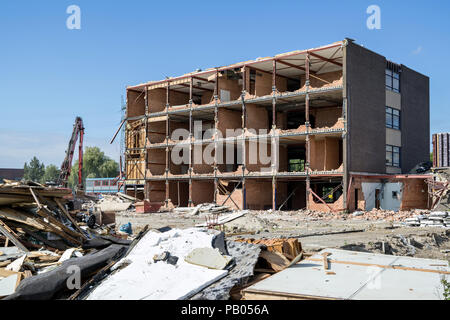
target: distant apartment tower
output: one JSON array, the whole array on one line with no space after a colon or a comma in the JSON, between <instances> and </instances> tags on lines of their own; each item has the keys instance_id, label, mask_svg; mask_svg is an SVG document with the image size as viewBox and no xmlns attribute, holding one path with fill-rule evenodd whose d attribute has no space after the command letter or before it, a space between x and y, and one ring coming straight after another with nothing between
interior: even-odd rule
<instances>
[{"instance_id":1,"label":"distant apartment tower","mask_svg":"<svg viewBox=\"0 0 450 320\"><path fill-rule=\"evenodd\" d=\"M126 193L151 201L155 208L162 206L185 206L208 202L214 202L241 209L273 209L294 210L305 208L324 211L354 210L393 206L401 209L426 206L426 197L421 196L426 188L423 177L409 173L414 166L429 159L429 78L403 65L392 63L382 56L347 39L322 47L291 52L217 68L213 68L159 81L154 81L127 88L127 115L125 141ZM276 165L250 161L255 152L251 147L252 140L267 141L268 155L278 160ZM202 153L212 155L213 163L197 162ZM173 152L180 153L187 161L180 163L173 163ZM173 133L182 128L189 134L182 138L174 138ZM209 136L198 136L194 131L199 120L201 133L212 132ZM224 136L227 129L242 129L229 136ZM221 156L230 160L225 163L219 160Z\"/></svg>"},{"instance_id":2,"label":"distant apartment tower","mask_svg":"<svg viewBox=\"0 0 450 320\"><path fill-rule=\"evenodd\" d=\"M440 133L434 134L432 139L433 145L433 167L437 168L441 168L450 167L450 133Z\"/></svg>"}]
</instances>

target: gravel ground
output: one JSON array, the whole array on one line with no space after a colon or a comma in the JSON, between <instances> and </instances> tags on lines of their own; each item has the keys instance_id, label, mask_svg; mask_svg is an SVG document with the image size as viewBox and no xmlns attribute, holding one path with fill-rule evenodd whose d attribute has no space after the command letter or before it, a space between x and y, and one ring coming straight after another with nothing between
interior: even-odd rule
<instances>
[{"instance_id":1,"label":"gravel ground","mask_svg":"<svg viewBox=\"0 0 450 320\"><path fill-rule=\"evenodd\" d=\"M406 255L424 258L431 258L448 260L448 253L450 253L450 229L427 227L398 227L398 223L390 217L384 220L374 220L372 214L356 217L349 215L342 214L330 220L326 214L322 217L316 213L304 212L291 212L249 211L245 216L225 224L225 231L230 239L235 237L256 238L292 237L299 238L305 251L316 251L326 248L341 248L351 250L366 251L398 255ZM138 214L131 212L124 212L116 215L116 224L117 228L124 223L131 222L135 235L147 225L152 228L159 228L167 226L174 228L187 228L205 222L205 217L197 216L193 217L183 214L172 213Z\"/></svg>"}]
</instances>

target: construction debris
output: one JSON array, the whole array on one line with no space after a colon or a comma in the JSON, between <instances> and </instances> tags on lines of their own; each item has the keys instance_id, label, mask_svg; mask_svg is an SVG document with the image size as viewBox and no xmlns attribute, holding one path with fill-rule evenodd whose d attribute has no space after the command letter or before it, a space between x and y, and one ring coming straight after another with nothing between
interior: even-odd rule
<instances>
[{"instance_id":1,"label":"construction debris","mask_svg":"<svg viewBox=\"0 0 450 320\"><path fill-rule=\"evenodd\" d=\"M181 213L190 215L191 216L200 215L202 216L208 214L213 214L226 213L231 211L229 207L225 206L219 206L213 203L209 204L200 204L195 207L182 207L174 208L173 211L177 213Z\"/></svg>"},{"instance_id":2,"label":"construction debris","mask_svg":"<svg viewBox=\"0 0 450 320\"><path fill-rule=\"evenodd\" d=\"M444 288L441 282L442 277L450 275L450 268L447 261L394 256L332 249L325 249L320 252L302 261L294 268L288 268L270 277L264 279L243 290L243 295L245 300L266 299L287 299L291 300L302 299L318 299L393 300L438 300L442 299Z\"/></svg>"},{"instance_id":3,"label":"construction debris","mask_svg":"<svg viewBox=\"0 0 450 320\"><path fill-rule=\"evenodd\" d=\"M19 182L8 181L0 186L0 243L1 247L0 262L0 296L5 296L9 299L44 299L57 297L63 290L66 283L62 280L69 276L63 266L73 265L76 259L78 267L83 268L82 263L86 260L87 266L85 275L91 275L106 261L89 254L94 249L107 249L116 242L121 242L118 247L126 247L129 243L115 237L100 239L116 233L98 225L96 229L91 228L79 217L80 211L69 211L69 201L73 199L72 190L63 188L50 187L34 182ZM131 203L129 198L117 196L120 201ZM93 216L87 212L82 215ZM114 255L118 251L113 249Z\"/></svg>"},{"instance_id":4,"label":"construction debris","mask_svg":"<svg viewBox=\"0 0 450 320\"><path fill-rule=\"evenodd\" d=\"M384 220L410 226L433 226L448 227L449 215L447 211L414 210L402 212L393 212L375 209L369 212L362 211L355 214L324 213L307 210L294 213L274 211L267 211L259 217L247 210L232 210L228 207L211 204L204 204L189 208L176 208L172 210L182 219L191 221L191 227L180 229L165 228L153 229L146 228L131 242L133 231L130 221L118 226L104 224L105 214L121 212L128 213L137 212L138 199L122 194L103 196L98 200L86 199L80 206L81 210L69 210L69 199L73 198L71 190L48 187L30 182L26 183L8 183L0 186L0 240L5 247L0 249L0 298L15 300L20 299L163 299L251 299L254 286L290 269L295 265L300 265L313 254L304 252L299 239L305 234L300 234L296 237L260 237L251 238L235 237L241 230L239 225L254 229L256 234L268 225L273 229L282 227L270 221L279 216L287 220L308 221L317 219L364 220ZM413 256L425 245L410 237L400 235L372 245L374 251L391 254L396 253ZM327 251L314 259L320 259L317 269L324 270L325 277L340 277L340 271L334 268L335 258ZM76 290L67 287L68 269L74 266L80 267L82 289ZM437 234L430 238L439 247L444 240ZM232 239L225 239L224 230L231 230ZM350 250L368 249L348 246Z\"/></svg>"}]
</instances>

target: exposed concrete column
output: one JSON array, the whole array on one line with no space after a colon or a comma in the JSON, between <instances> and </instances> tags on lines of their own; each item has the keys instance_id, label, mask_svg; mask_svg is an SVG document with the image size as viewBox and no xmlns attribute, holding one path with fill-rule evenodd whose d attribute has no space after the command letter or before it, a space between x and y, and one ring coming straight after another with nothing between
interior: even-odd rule
<instances>
[{"instance_id":1,"label":"exposed concrete column","mask_svg":"<svg viewBox=\"0 0 450 320\"><path fill-rule=\"evenodd\" d=\"M349 119L348 116L348 112L347 73L347 40L345 40L342 47L343 55L343 99L342 116L344 120L343 147L342 155L343 165L343 209L349 209L349 198L351 179L349 184L349 175L348 164L349 160L348 153L348 123Z\"/></svg>"},{"instance_id":2,"label":"exposed concrete column","mask_svg":"<svg viewBox=\"0 0 450 320\"><path fill-rule=\"evenodd\" d=\"M214 127L215 125L214 134L214 203L218 204L217 203L218 187L218 180L217 176L218 172L218 159L217 155L218 145L218 112L218 89L219 91L218 82L218 72L216 69L216 81L214 98L215 102L214 113Z\"/></svg>"},{"instance_id":3,"label":"exposed concrete column","mask_svg":"<svg viewBox=\"0 0 450 320\"><path fill-rule=\"evenodd\" d=\"M273 64L272 69L273 67L272 76L272 120L272 129L275 130L276 126L276 95L277 91L276 82L276 60L273 60Z\"/></svg>"},{"instance_id":4,"label":"exposed concrete column","mask_svg":"<svg viewBox=\"0 0 450 320\"><path fill-rule=\"evenodd\" d=\"M276 194L277 186L276 177L277 176L273 175L272 180L272 210L275 211L276 209Z\"/></svg>"},{"instance_id":5,"label":"exposed concrete column","mask_svg":"<svg viewBox=\"0 0 450 320\"><path fill-rule=\"evenodd\" d=\"M189 149L189 194L188 205L189 207L193 206L192 197L193 192L192 187L192 170L193 170L192 166L193 162L192 155L193 142L192 123L192 119L193 97L193 79L194 78L190 77L190 81L189 100L189 142L190 140Z\"/></svg>"},{"instance_id":6,"label":"exposed concrete column","mask_svg":"<svg viewBox=\"0 0 450 320\"><path fill-rule=\"evenodd\" d=\"M165 178L165 203L166 207L168 207L169 201L169 182L168 178L170 167L169 141L170 137L169 135L170 133L170 122L169 118L170 98L170 80L167 84L166 91L166 109L165 107L166 115L166 150L165 148L166 153L166 157Z\"/></svg>"},{"instance_id":7,"label":"exposed concrete column","mask_svg":"<svg viewBox=\"0 0 450 320\"><path fill-rule=\"evenodd\" d=\"M271 141L272 169L272 208L275 212L276 208L276 178L277 170L276 166L278 165L278 160L277 156L276 156L278 152L277 147L280 147L275 143L276 127L277 127L276 122L276 97L277 93L276 78L277 66L277 62L274 58L272 68L272 137Z\"/></svg>"},{"instance_id":8,"label":"exposed concrete column","mask_svg":"<svg viewBox=\"0 0 450 320\"><path fill-rule=\"evenodd\" d=\"M309 105L309 97L310 75L310 58L307 52L305 62L305 88L306 92L305 97L305 115L306 137L306 161L305 165L306 177L306 208L309 209L310 181L310 128Z\"/></svg>"},{"instance_id":9,"label":"exposed concrete column","mask_svg":"<svg viewBox=\"0 0 450 320\"><path fill-rule=\"evenodd\" d=\"M145 105L145 137L144 142L145 151L144 180L144 199L145 199L149 200L150 196L150 191L147 185L147 176L148 156L148 149L147 145L148 141L148 133L149 125L148 112L149 114L148 105L148 86L145 86L145 93L144 97ZM127 160L125 161L125 167L126 165Z\"/></svg>"},{"instance_id":10,"label":"exposed concrete column","mask_svg":"<svg viewBox=\"0 0 450 320\"><path fill-rule=\"evenodd\" d=\"M243 72L243 85L241 94L242 108L242 113L241 117L242 121L241 120L242 133L241 138L242 136L242 191L243 195L242 202L242 210L246 209L246 173L245 175L246 167L246 160L247 156L246 147L246 141L245 132L247 124L247 120L245 100L246 90L246 68L244 65Z\"/></svg>"}]
</instances>

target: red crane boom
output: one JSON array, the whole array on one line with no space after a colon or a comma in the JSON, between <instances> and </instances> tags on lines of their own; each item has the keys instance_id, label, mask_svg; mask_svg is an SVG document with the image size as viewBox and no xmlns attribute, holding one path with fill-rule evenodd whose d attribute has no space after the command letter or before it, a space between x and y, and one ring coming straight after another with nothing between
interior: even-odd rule
<instances>
[{"instance_id":1,"label":"red crane boom","mask_svg":"<svg viewBox=\"0 0 450 320\"><path fill-rule=\"evenodd\" d=\"M69 142L68 148L66 151L66 155L64 160L61 166L61 172L59 177L58 184L66 188L67 188L68 184L68 179L70 175L72 166L72 162L75 149L76 142L79 137L79 158L78 179L77 190L84 191L83 177L82 179L83 159L83 146L84 128L82 118L77 116L74 126L71 138Z\"/></svg>"}]
</instances>

